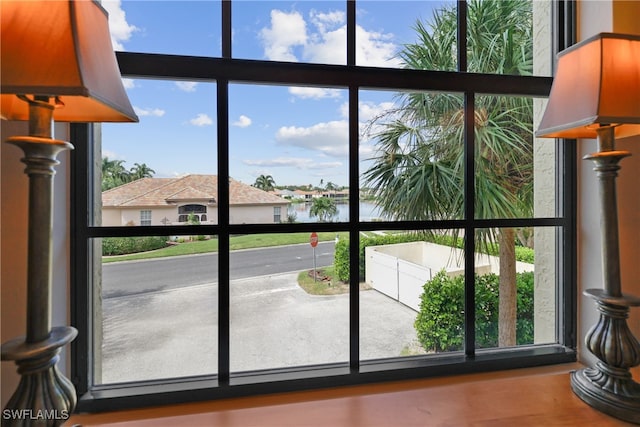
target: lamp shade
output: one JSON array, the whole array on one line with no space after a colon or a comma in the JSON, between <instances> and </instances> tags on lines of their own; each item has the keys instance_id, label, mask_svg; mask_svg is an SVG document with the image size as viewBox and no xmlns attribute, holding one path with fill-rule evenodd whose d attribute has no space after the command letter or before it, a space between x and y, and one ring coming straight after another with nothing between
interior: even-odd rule
<instances>
[{"instance_id":1,"label":"lamp shade","mask_svg":"<svg viewBox=\"0 0 640 427\"><path fill-rule=\"evenodd\" d=\"M2 0L0 7L1 21L1 115L3 119L18 120L29 120L28 104L19 99L16 95L58 96L64 107L55 109L53 119L57 121L78 122L134 122L138 119L126 95L111 42L106 11L96 1L35 1L31 0L9 1Z\"/></svg>"},{"instance_id":2,"label":"lamp shade","mask_svg":"<svg viewBox=\"0 0 640 427\"><path fill-rule=\"evenodd\" d=\"M566 138L595 138L598 125L615 125L615 137L620 138L640 134L640 36L606 33L602 33L577 44L559 53L556 73L552 86L547 106L537 132L537 137Z\"/></svg>"}]
</instances>

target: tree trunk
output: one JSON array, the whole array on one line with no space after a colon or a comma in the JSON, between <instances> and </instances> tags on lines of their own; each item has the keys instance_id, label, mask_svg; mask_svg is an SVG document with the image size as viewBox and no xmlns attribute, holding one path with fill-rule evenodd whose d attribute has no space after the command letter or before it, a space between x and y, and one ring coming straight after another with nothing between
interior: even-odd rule
<instances>
[{"instance_id":1,"label":"tree trunk","mask_svg":"<svg viewBox=\"0 0 640 427\"><path fill-rule=\"evenodd\" d=\"M511 228L504 228L499 230L499 252L500 266L499 289L499 347L516 346L516 326L517 304L516 270L515 265L515 231Z\"/></svg>"}]
</instances>

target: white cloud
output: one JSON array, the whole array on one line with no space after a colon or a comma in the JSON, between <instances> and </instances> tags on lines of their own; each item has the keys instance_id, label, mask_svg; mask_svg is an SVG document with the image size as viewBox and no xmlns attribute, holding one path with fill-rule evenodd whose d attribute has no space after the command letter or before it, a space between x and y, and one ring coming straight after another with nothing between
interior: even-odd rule
<instances>
[{"instance_id":1,"label":"white cloud","mask_svg":"<svg viewBox=\"0 0 640 427\"><path fill-rule=\"evenodd\" d=\"M309 62L331 64L346 64L346 26L331 31L315 33L311 42L306 45L303 54L304 60Z\"/></svg>"},{"instance_id":2,"label":"white cloud","mask_svg":"<svg viewBox=\"0 0 640 427\"><path fill-rule=\"evenodd\" d=\"M332 11L327 13L319 12L315 10L311 10L309 14L311 21L321 34L322 33L326 32L333 28L334 29L345 24L346 20L346 14L342 11Z\"/></svg>"},{"instance_id":3,"label":"white cloud","mask_svg":"<svg viewBox=\"0 0 640 427\"><path fill-rule=\"evenodd\" d=\"M127 22L125 13L121 6L121 0L103 0L101 4L109 14L109 26L111 35L111 39L114 50L125 51L124 47L122 43L128 41L133 33L140 30L134 25L132 25Z\"/></svg>"},{"instance_id":4,"label":"white cloud","mask_svg":"<svg viewBox=\"0 0 640 427\"><path fill-rule=\"evenodd\" d=\"M174 84L181 90L185 92L195 92L197 84L199 84L197 82L183 81L179 81Z\"/></svg>"},{"instance_id":5,"label":"white cloud","mask_svg":"<svg viewBox=\"0 0 640 427\"><path fill-rule=\"evenodd\" d=\"M213 124L213 121L207 114L203 113L199 113L196 118L190 119L189 123L196 126L209 126Z\"/></svg>"},{"instance_id":6,"label":"white cloud","mask_svg":"<svg viewBox=\"0 0 640 427\"><path fill-rule=\"evenodd\" d=\"M145 109L134 106L135 113L139 116L151 116L160 117L164 116L165 112L164 110L158 108L150 109L152 108Z\"/></svg>"},{"instance_id":7,"label":"white cloud","mask_svg":"<svg viewBox=\"0 0 640 427\"><path fill-rule=\"evenodd\" d=\"M304 99L316 99L335 98L339 98L341 95L341 90L337 89L322 88L314 87L289 87L289 93L297 97Z\"/></svg>"},{"instance_id":8,"label":"white cloud","mask_svg":"<svg viewBox=\"0 0 640 427\"><path fill-rule=\"evenodd\" d=\"M320 152L329 156L342 157L348 155L348 121L330 121L332 122L319 123L310 127L298 127L294 126L286 127L281 127L276 134L276 139L279 143L308 149Z\"/></svg>"},{"instance_id":9,"label":"white cloud","mask_svg":"<svg viewBox=\"0 0 640 427\"><path fill-rule=\"evenodd\" d=\"M399 67L401 62L398 58L394 57L398 51L398 46L392 42L393 34L386 34L375 32L369 32L360 26L356 26L356 40L358 41L356 45L356 61L358 65L371 66Z\"/></svg>"},{"instance_id":10,"label":"white cloud","mask_svg":"<svg viewBox=\"0 0 640 427\"><path fill-rule=\"evenodd\" d=\"M241 115L238 120L232 123L233 126L244 128L249 126L252 124L252 120L248 117L244 115Z\"/></svg>"},{"instance_id":11,"label":"white cloud","mask_svg":"<svg viewBox=\"0 0 640 427\"><path fill-rule=\"evenodd\" d=\"M135 81L135 80L127 78L122 78L122 82L125 89L133 89L135 86L136 88Z\"/></svg>"},{"instance_id":12,"label":"white cloud","mask_svg":"<svg viewBox=\"0 0 640 427\"><path fill-rule=\"evenodd\" d=\"M296 62L302 60L315 63L340 64L346 64L346 37L345 14L341 11L332 11L324 13L312 10L306 18L298 12L286 12L275 9L271 11L270 26L262 29L259 34L264 48L264 55L267 59ZM399 48L393 41L394 34L369 31L358 25L356 29L357 47L356 57L358 65L372 66L398 66L401 62L394 56Z\"/></svg>"},{"instance_id":13,"label":"white cloud","mask_svg":"<svg viewBox=\"0 0 640 427\"><path fill-rule=\"evenodd\" d=\"M371 102L359 102L359 120L366 122L391 112L395 108L395 104L392 102L383 102L378 104Z\"/></svg>"},{"instance_id":14,"label":"white cloud","mask_svg":"<svg viewBox=\"0 0 640 427\"><path fill-rule=\"evenodd\" d=\"M343 163L338 161L330 162L317 162L310 158L281 157L280 158L253 160L243 160L243 163L250 166L271 167L294 167L298 169L321 169L339 167L343 165Z\"/></svg>"},{"instance_id":15,"label":"white cloud","mask_svg":"<svg viewBox=\"0 0 640 427\"><path fill-rule=\"evenodd\" d=\"M295 61L297 60L293 52L294 47L306 44L306 24L301 14L297 12L288 13L278 10L272 10L270 15L271 17L271 27L261 29L260 35L265 47L265 57L270 60L283 61Z\"/></svg>"}]
</instances>

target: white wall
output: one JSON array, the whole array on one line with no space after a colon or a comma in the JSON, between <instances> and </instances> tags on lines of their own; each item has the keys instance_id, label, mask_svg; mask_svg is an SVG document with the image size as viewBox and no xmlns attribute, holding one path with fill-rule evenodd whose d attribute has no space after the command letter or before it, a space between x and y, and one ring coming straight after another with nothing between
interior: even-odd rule
<instances>
[{"instance_id":1,"label":"white wall","mask_svg":"<svg viewBox=\"0 0 640 427\"><path fill-rule=\"evenodd\" d=\"M274 207L270 205L268 206L240 206L230 207L230 224L256 223L273 223L274 215ZM287 217L287 205L281 205L281 220L285 221Z\"/></svg>"}]
</instances>

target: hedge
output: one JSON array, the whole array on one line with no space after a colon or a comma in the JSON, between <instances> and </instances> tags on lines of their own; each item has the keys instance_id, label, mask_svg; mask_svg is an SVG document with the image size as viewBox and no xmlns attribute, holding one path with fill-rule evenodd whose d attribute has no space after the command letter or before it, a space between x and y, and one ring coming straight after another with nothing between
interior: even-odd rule
<instances>
[{"instance_id":1,"label":"hedge","mask_svg":"<svg viewBox=\"0 0 640 427\"><path fill-rule=\"evenodd\" d=\"M444 269L424 285L421 297L420 310L414 324L420 343L425 350L438 352L463 350L464 330L464 276L448 277ZM498 347L498 336L499 276L492 274L476 275L475 286L476 311L475 316L477 348ZM518 345L533 343L533 317L534 313L533 300L534 276L533 272L517 273L517 306L516 339Z\"/></svg>"},{"instance_id":2,"label":"hedge","mask_svg":"<svg viewBox=\"0 0 640 427\"><path fill-rule=\"evenodd\" d=\"M102 252L103 256L120 255L143 252L162 248L167 246L167 237L152 236L150 237L110 237L102 239Z\"/></svg>"}]
</instances>

